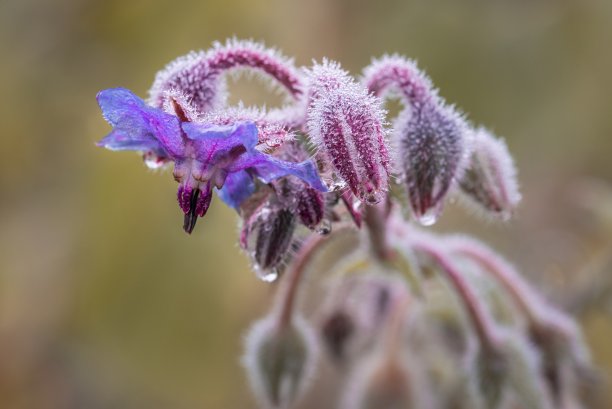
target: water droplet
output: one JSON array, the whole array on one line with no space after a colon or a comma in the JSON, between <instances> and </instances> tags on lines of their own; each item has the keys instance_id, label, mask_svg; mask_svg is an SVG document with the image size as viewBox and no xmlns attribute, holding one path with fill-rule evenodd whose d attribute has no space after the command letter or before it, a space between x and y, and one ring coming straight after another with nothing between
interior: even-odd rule
<instances>
[{"instance_id":1,"label":"water droplet","mask_svg":"<svg viewBox=\"0 0 612 409\"><path fill-rule=\"evenodd\" d=\"M253 267L257 277L261 280L268 283L272 283L272 282L276 281L279 276L279 275L278 271L274 268L267 270L262 268L257 264L256 263Z\"/></svg>"},{"instance_id":2,"label":"water droplet","mask_svg":"<svg viewBox=\"0 0 612 409\"><path fill-rule=\"evenodd\" d=\"M436 207L435 207L428 210L423 214L419 216L416 216L417 221L423 226L430 226L436 223L437 220L439 215L440 211L441 210Z\"/></svg>"},{"instance_id":3,"label":"water droplet","mask_svg":"<svg viewBox=\"0 0 612 409\"><path fill-rule=\"evenodd\" d=\"M341 182L337 182L332 184L329 188L330 191L334 191L335 192L344 190L347 186L347 183L342 181Z\"/></svg>"},{"instance_id":4,"label":"water droplet","mask_svg":"<svg viewBox=\"0 0 612 409\"><path fill-rule=\"evenodd\" d=\"M161 168L164 164L164 161L157 159L159 158L149 156L145 156L144 159L145 165L150 169L157 169Z\"/></svg>"},{"instance_id":5,"label":"water droplet","mask_svg":"<svg viewBox=\"0 0 612 409\"><path fill-rule=\"evenodd\" d=\"M376 192L371 192L366 196L365 201L367 203L371 205L372 205L376 204L380 202L384 196L384 192L378 191L374 191Z\"/></svg>"},{"instance_id":6,"label":"water droplet","mask_svg":"<svg viewBox=\"0 0 612 409\"><path fill-rule=\"evenodd\" d=\"M331 233L332 229L332 225L331 221L327 219L323 219L315 228L315 232L321 235L326 235Z\"/></svg>"}]
</instances>

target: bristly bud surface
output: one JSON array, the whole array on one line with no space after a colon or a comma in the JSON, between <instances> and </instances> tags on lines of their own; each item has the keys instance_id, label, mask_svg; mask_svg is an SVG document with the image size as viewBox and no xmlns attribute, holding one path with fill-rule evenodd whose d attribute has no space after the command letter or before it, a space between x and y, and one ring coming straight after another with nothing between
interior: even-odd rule
<instances>
[{"instance_id":1,"label":"bristly bud surface","mask_svg":"<svg viewBox=\"0 0 612 409\"><path fill-rule=\"evenodd\" d=\"M363 84L375 95L386 97L399 97L405 108L394 121L394 134L393 139L398 151L397 165L405 183L411 208L416 219L424 225L433 224L441 212L444 200L455 179L459 177L466 161L471 133L462 116L440 98L426 75L418 69L414 62L398 56L388 56L374 62L364 70Z\"/></svg>"},{"instance_id":2,"label":"bristly bud surface","mask_svg":"<svg viewBox=\"0 0 612 409\"><path fill-rule=\"evenodd\" d=\"M412 109L404 111L395 122L396 141L400 158L404 181L408 194L409 202L415 218L423 225L429 225L434 223L441 212L444 200L456 177L460 173L464 160L466 147L464 139L468 131L463 122L462 118L450 108L442 105L427 102Z\"/></svg>"},{"instance_id":3,"label":"bristly bud surface","mask_svg":"<svg viewBox=\"0 0 612 409\"><path fill-rule=\"evenodd\" d=\"M483 128L475 130L473 148L469 164L459 183L460 189L470 201L489 213L505 220L509 218L522 197L519 192L515 166L506 145L503 140L496 138L487 130Z\"/></svg>"},{"instance_id":4,"label":"bristly bud surface","mask_svg":"<svg viewBox=\"0 0 612 409\"><path fill-rule=\"evenodd\" d=\"M329 291L324 314L321 323L320 331L324 345L334 361L340 364L350 363L363 355L365 348L373 343L382 326L387 320L392 300L400 292L405 291L405 284L397 277L388 274L370 273L344 277L335 282Z\"/></svg>"},{"instance_id":5,"label":"bristly bud surface","mask_svg":"<svg viewBox=\"0 0 612 409\"><path fill-rule=\"evenodd\" d=\"M369 94L365 88L351 79L346 72L333 63L326 62L314 66L309 73L311 84L310 95L311 99L307 116L307 127L309 135L327 160L331 162L336 173L359 199L368 203L376 203L380 201L388 189L389 155L385 140L384 113L379 99Z\"/></svg>"},{"instance_id":6,"label":"bristly bud surface","mask_svg":"<svg viewBox=\"0 0 612 409\"><path fill-rule=\"evenodd\" d=\"M329 233L331 229L331 225L329 221L324 219L326 211L326 201L324 193L312 188L298 179L290 177L273 183L277 195L281 195L283 201L287 207L293 207L301 223L308 228L323 234ZM297 141L291 141L284 144L275 155L284 161L299 162L309 160L310 156L304 147Z\"/></svg>"},{"instance_id":7,"label":"bristly bud surface","mask_svg":"<svg viewBox=\"0 0 612 409\"><path fill-rule=\"evenodd\" d=\"M300 316L294 316L289 325L281 327L277 326L275 314L256 323L249 332L246 339L246 351L243 360L251 386L255 394L266 408L287 408L298 399L305 389L314 369L316 358L316 339L310 326Z\"/></svg>"},{"instance_id":8,"label":"bristly bud surface","mask_svg":"<svg viewBox=\"0 0 612 409\"><path fill-rule=\"evenodd\" d=\"M245 220L241 234L241 245L248 253L252 261L255 274L262 280L268 282L275 281L279 275L279 268L285 260L292 243L297 220L294 207L285 206L274 194L267 198L256 211Z\"/></svg>"}]
</instances>

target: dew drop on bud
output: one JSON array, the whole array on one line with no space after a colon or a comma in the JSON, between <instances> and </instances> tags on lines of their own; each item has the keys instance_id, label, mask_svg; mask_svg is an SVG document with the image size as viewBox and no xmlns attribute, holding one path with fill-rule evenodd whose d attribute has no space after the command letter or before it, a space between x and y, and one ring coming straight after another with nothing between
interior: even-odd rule
<instances>
[{"instance_id":1,"label":"dew drop on bud","mask_svg":"<svg viewBox=\"0 0 612 409\"><path fill-rule=\"evenodd\" d=\"M277 280L279 276L278 270L274 268L268 270L264 269L257 265L254 265L253 267L255 271L257 278L267 283L271 283Z\"/></svg>"},{"instance_id":2,"label":"dew drop on bud","mask_svg":"<svg viewBox=\"0 0 612 409\"><path fill-rule=\"evenodd\" d=\"M343 181L338 181L340 182L336 182L331 185L329 190L335 192L339 192L347 188L347 183Z\"/></svg>"},{"instance_id":3,"label":"dew drop on bud","mask_svg":"<svg viewBox=\"0 0 612 409\"><path fill-rule=\"evenodd\" d=\"M323 219L315 229L316 233L320 234L321 235L327 235L331 233L332 229L332 225L331 221L327 219Z\"/></svg>"},{"instance_id":4,"label":"dew drop on bud","mask_svg":"<svg viewBox=\"0 0 612 409\"><path fill-rule=\"evenodd\" d=\"M439 214L439 209L434 207L430 209L423 214L421 215L415 216L416 220L423 226L431 226L435 224L437 222Z\"/></svg>"},{"instance_id":5,"label":"dew drop on bud","mask_svg":"<svg viewBox=\"0 0 612 409\"><path fill-rule=\"evenodd\" d=\"M154 152L149 151L144 153L143 154L143 159L145 164L149 169L153 169L153 170L161 168L163 166L165 162L161 157L157 156Z\"/></svg>"},{"instance_id":6,"label":"dew drop on bud","mask_svg":"<svg viewBox=\"0 0 612 409\"><path fill-rule=\"evenodd\" d=\"M380 203L384 195L384 192L383 192L377 191L379 192L373 192L367 195L364 201L370 205L374 205Z\"/></svg>"}]
</instances>

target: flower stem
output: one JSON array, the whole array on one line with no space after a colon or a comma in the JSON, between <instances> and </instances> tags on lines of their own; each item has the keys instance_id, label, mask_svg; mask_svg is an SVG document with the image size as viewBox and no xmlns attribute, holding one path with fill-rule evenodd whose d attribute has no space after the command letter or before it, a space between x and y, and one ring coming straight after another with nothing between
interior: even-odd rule
<instances>
[{"instance_id":1,"label":"flower stem","mask_svg":"<svg viewBox=\"0 0 612 409\"><path fill-rule=\"evenodd\" d=\"M280 295L281 299L278 327L284 328L291 323L299 287L305 272L310 264L323 246L331 239L350 229L346 226L341 226L328 235L322 235L314 234L309 237L299 250L293 262L289 267L285 284Z\"/></svg>"},{"instance_id":2,"label":"flower stem","mask_svg":"<svg viewBox=\"0 0 612 409\"><path fill-rule=\"evenodd\" d=\"M384 213L384 204L373 206L365 206L364 211L364 220L367 230L369 239L370 247L378 260L388 263L392 259L393 253L388 244L386 229L386 219Z\"/></svg>"}]
</instances>

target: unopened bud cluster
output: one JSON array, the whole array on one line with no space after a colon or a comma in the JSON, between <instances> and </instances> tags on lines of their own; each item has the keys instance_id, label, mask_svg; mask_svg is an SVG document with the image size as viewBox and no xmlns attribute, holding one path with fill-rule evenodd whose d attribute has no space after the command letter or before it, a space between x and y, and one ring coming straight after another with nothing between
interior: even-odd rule
<instances>
[{"instance_id":1,"label":"unopened bud cluster","mask_svg":"<svg viewBox=\"0 0 612 409\"><path fill-rule=\"evenodd\" d=\"M255 274L265 282L280 282L271 311L249 330L243 361L253 390L263 408L293 408L300 399L312 399L313 408L322 406L316 391L317 365L325 360L341 382L334 408L559 408L580 407L581 376L592 368L576 322L543 299L508 262L482 243L467 237L434 235L418 225L429 226L438 219L448 198L456 195L493 218L509 220L520 200L516 171L506 143L481 126L475 126L456 107L444 101L427 75L413 61L397 55L376 59L356 78L332 60L301 68L275 50L250 41L233 40L176 59L156 75L147 102L125 88L106 89L98 94L99 106L114 130L97 144L112 150L140 151L148 167L172 166L185 232L192 233L199 218L204 217L216 196L236 211L240 219L239 244L251 260ZM285 106L276 109L228 105L226 75L239 69L254 72L286 93ZM389 118L383 106L387 98L398 98L403 108L395 118ZM303 277L316 272L322 283Z\"/></svg>"}]
</instances>

